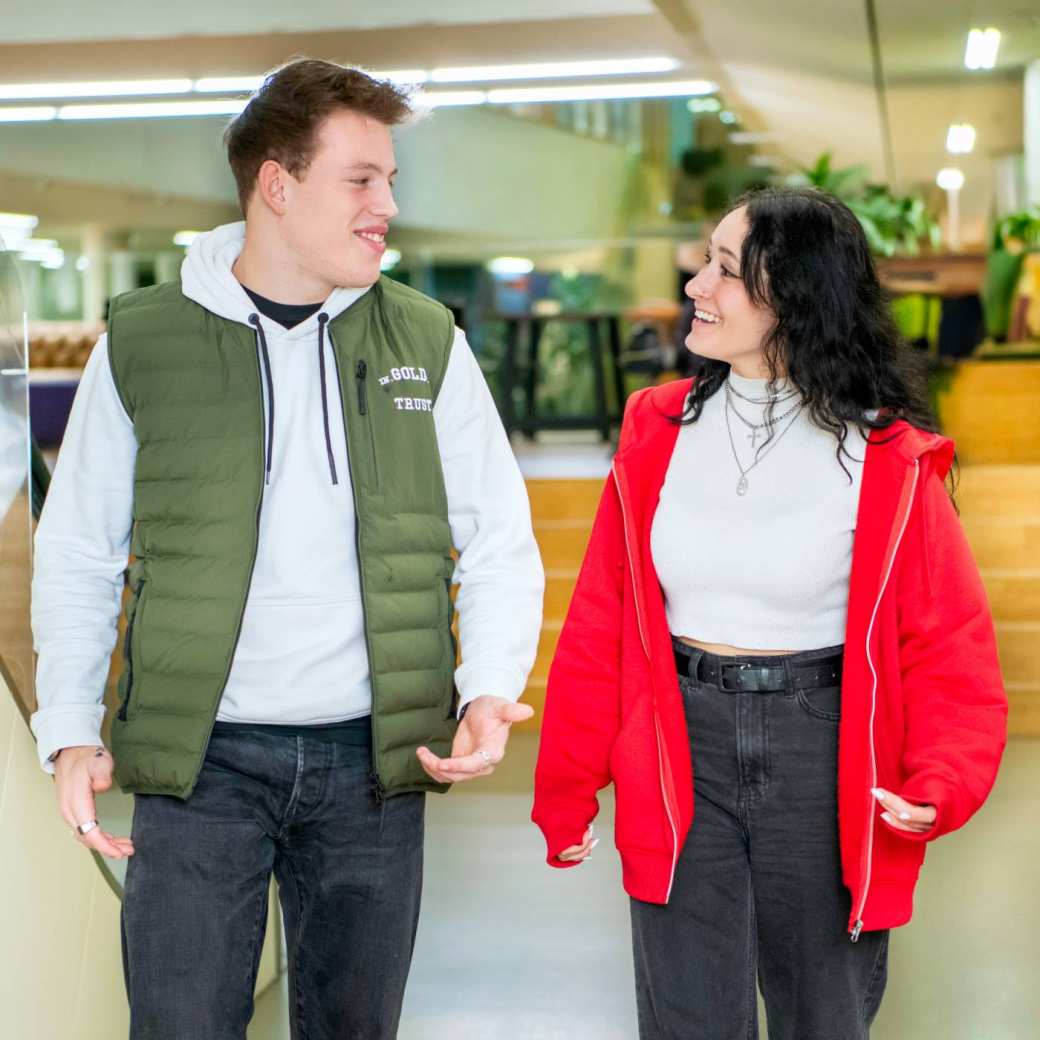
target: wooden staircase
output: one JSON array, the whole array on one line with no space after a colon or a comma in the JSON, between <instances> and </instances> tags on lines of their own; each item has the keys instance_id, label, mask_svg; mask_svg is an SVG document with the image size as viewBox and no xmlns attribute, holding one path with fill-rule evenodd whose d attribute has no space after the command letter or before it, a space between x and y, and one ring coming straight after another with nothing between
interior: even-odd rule
<instances>
[{"instance_id":1,"label":"wooden staircase","mask_svg":"<svg viewBox=\"0 0 1040 1040\"><path fill-rule=\"evenodd\" d=\"M984 580L994 615L1005 682L1011 704L1010 729L1013 736L1040 737L1040 464L1013 465L967 465L962 468L957 497L961 518ZM518 728L537 730L544 702L546 678L588 539L604 480L531 480L527 481L536 536L546 570L546 594L543 627L536 661L523 699L537 708L535 718Z\"/></svg>"}]
</instances>

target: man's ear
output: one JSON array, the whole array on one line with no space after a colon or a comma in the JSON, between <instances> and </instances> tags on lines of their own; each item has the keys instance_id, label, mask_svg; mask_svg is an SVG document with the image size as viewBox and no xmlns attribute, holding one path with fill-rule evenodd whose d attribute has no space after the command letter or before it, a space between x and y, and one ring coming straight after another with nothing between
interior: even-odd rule
<instances>
[{"instance_id":1,"label":"man's ear","mask_svg":"<svg viewBox=\"0 0 1040 1040\"><path fill-rule=\"evenodd\" d=\"M277 215L282 217L288 208L288 200L287 189L291 190L288 184L291 176L285 168L275 160L269 159L262 164L258 172L254 197L255 201L260 202Z\"/></svg>"}]
</instances>

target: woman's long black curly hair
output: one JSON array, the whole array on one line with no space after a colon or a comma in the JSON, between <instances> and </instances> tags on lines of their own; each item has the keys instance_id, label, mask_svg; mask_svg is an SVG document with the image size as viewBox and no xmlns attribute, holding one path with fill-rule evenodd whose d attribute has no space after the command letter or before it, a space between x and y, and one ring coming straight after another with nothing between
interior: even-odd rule
<instances>
[{"instance_id":1,"label":"woman's long black curly hair","mask_svg":"<svg viewBox=\"0 0 1040 1040\"><path fill-rule=\"evenodd\" d=\"M925 359L905 343L896 326L887 297L880 284L864 232L852 211L834 197L812 188L769 188L750 192L736 201L730 211L745 206L748 229L741 249L740 276L751 302L773 312L776 319L762 346L771 382L786 377L802 394L809 417L818 426L835 434L837 458L844 468L845 442L851 428L886 430L900 418L923 430L938 432L938 423L928 401ZM671 417L683 425L697 421L707 400L722 387L731 367L727 362L702 357L695 369L696 379L681 416Z\"/></svg>"}]
</instances>

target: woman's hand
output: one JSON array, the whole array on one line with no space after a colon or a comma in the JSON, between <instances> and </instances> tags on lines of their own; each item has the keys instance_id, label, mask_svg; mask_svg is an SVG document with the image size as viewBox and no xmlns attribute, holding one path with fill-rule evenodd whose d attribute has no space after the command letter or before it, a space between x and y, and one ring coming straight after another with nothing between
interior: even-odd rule
<instances>
[{"instance_id":1,"label":"woman's hand","mask_svg":"<svg viewBox=\"0 0 1040 1040\"><path fill-rule=\"evenodd\" d=\"M559 853L557 857L560 861L567 862L575 861L580 862L588 858L599 841L599 838L593 839L593 824L590 823L582 844L568 847Z\"/></svg>"},{"instance_id":2,"label":"woman's hand","mask_svg":"<svg viewBox=\"0 0 1040 1040\"><path fill-rule=\"evenodd\" d=\"M931 805L921 806L912 804L897 796L880 788L873 788L871 793L885 810L880 816L893 829L914 834L922 834L931 829L935 822L937 814L937 808Z\"/></svg>"}]
</instances>

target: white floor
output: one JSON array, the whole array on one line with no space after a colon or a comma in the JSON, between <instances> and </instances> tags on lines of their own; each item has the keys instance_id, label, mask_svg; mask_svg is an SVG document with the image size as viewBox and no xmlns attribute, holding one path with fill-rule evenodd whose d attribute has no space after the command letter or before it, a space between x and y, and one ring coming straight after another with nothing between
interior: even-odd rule
<instances>
[{"instance_id":1,"label":"white floor","mask_svg":"<svg viewBox=\"0 0 1040 1040\"><path fill-rule=\"evenodd\" d=\"M544 863L541 835L529 821L529 783L536 744L530 735L516 734L502 775L429 799L424 905L399 1040L441 1040L445 1036L491 1040L632 1040L636 1035L626 896L621 892L619 862L611 842L611 801L607 797L597 827L603 839L592 860L574 871L551 871ZM1016 741L1011 743L992 800L964 831L939 841L930 851L919 888L914 922L893 937L888 991L873 1032L874 1040L1034 1040L1040 1036L1040 870L1040 742ZM289 1040L284 983L267 991L258 1002L249 1040Z\"/></svg>"},{"instance_id":2,"label":"white floor","mask_svg":"<svg viewBox=\"0 0 1040 1040\"><path fill-rule=\"evenodd\" d=\"M610 470L615 448L614 442L604 442L596 432L563 431L543 431L532 442L518 433L513 435L511 443L524 479L604 479Z\"/></svg>"}]
</instances>

